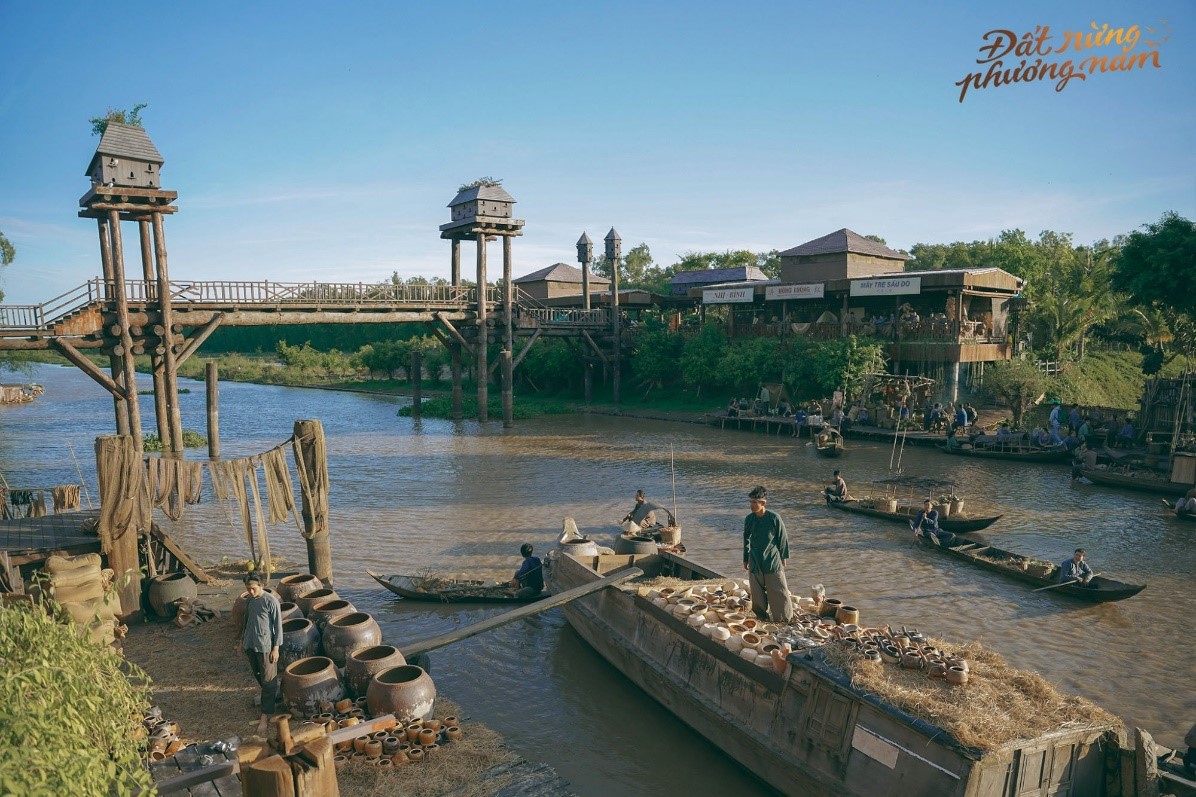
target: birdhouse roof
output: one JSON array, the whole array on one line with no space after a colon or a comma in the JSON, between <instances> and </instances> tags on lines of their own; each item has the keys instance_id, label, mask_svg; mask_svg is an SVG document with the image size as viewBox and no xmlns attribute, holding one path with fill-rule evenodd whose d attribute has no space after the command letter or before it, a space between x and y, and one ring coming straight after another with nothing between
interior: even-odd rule
<instances>
[{"instance_id":1,"label":"birdhouse roof","mask_svg":"<svg viewBox=\"0 0 1196 797\"><path fill-rule=\"evenodd\" d=\"M161 165L165 162L143 128L109 121L86 172L90 173L97 158L104 156L129 159Z\"/></svg>"},{"instance_id":2,"label":"birdhouse roof","mask_svg":"<svg viewBox=\"0 0 1196 797\"><path fill-rule=\"evenodd\" d=\"M517 201L499 185L479 185L459 192L449 204L448 207L452 207L478 199L513 203Z\"/></svg>"},{"instance_id":3,"label":"birdhouse roof","mask_svg":"<svg viewBox=\"0 0 1196 797\"><path fill-rule=\"evenodd\" d=\"M780 253L781 257L806 256L847 252L901 260L911 260L910 256L892 249L880 243L864 237L847 228L843 228Z\"/></svg>"}]
</instances>

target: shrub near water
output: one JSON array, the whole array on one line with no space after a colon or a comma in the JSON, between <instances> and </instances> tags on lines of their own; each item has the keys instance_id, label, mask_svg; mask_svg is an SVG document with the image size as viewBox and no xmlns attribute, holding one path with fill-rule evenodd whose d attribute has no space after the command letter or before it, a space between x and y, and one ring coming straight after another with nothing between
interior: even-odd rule
<instances>
[{"instance_id":1,"label":"shrub near water","mask_svg":"<svg viewBox=\"0 0 1196 797\"><path fill-rule=\"evenodd\" d=\"M89 642L72 627L60 624L37 607L21 605L0 608L0 794L34 797L131 795L135 788L150 786L150 774L143 768L135 732L148 702L148 679L140 669L126 662L114 649Z\"/></svg>"}]
</instances>

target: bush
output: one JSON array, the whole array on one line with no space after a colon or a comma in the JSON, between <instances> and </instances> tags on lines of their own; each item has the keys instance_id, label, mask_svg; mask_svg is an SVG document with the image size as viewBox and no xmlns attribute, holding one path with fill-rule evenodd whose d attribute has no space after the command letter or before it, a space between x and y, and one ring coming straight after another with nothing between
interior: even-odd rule
<instances>
[{"instance_id":1,"label":"bush","mask_svg":"<svg viewBox=\"0 0 1196 797\"><path fill-rule=\"evenodd\" d=\"M93 644L72 626L60 624L32 603L0 607L0 794L39 795L131 795L136 788L148 788L152 778L142 766L137 734L143 710L148 707L148 676L110 647Z\"/></svg>"},{"instance_id":2,"label":"bush","mask_svg":"<svg viewBox=\"0 0 1196 797\"><path fill-rule=\"evenodd\" d=\"M183 442L184 448L198 448L205 447L209 441L205 436L194 430L188 429L183 429ZM165 450L165 446L156 433L143 434L143 450L147 452L159 452Z\"/></svg>"}]
</instances>

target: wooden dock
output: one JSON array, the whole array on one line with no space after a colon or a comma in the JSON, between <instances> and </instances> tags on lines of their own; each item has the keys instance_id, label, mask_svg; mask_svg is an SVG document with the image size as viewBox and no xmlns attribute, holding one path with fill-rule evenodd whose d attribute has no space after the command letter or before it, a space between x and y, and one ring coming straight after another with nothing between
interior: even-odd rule
<instances>
[{"instance_id":1,"label":"wooden dock","mask_svg":"<svg viewBox=\"0 0 1196 797\"><path fill-rule=\"evenodd\" d=\"M52 554L71 555L86 553L100 553L100 543L94 528L99 515L98 509L36 517L0 520L0 551L6 554L13 566L41 563Z\"/></svg>"},{"instance_id":2,"label":"wooden dock","mask_svg":"<svg viewBox=\"0 0 1196 797\"><path fill-rule=\"evenodd\" d=\"M712 413L705 416L706 422L721 429L730 429L795 437L812 436L814 427L807 425L798 426L793 417L761 416L748 414L736 416L729 416L719 413ZM867 440L892 445L896 436L899 444L903 436L905 446L937 447L944 444L947 436L942 432L911 431L903 432L871 426L853 426L841 432L846 438Z\"/></svg>"}]
</instances>

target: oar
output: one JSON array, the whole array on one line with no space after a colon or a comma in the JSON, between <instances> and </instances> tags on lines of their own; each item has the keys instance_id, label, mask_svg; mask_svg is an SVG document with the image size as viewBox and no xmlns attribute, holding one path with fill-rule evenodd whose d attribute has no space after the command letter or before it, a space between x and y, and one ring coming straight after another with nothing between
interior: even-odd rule
<instances>
[{"instance_id":1,"label":"oar","mask_svg":"<svg viewBox=\"0 0 1196 797\"><path fill-rule=\"evenodd\" d=\"M1032 590L1032 592L1036 592L1048 590L1063 586L1070 584L1078 583L1080 579L1072 579L1070 580ZM1102 574L1096 572L1089 581L1090 581Z\"/></svg>"}]
</instances>

